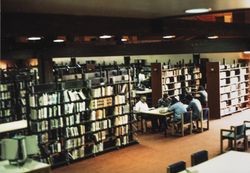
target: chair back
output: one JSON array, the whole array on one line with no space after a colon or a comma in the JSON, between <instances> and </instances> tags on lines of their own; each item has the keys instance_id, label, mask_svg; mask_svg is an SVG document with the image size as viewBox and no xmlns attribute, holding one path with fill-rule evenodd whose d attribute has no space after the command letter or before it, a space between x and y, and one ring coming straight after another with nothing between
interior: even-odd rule
<instances>
[{"instance_id":1,"label":"chair back","mask_svg":"<svg viewBox=\"0 0 250 173\"><path fill-rule=\"evenodd\" d=\"M183 113L183 123L185 124L193 122L192 121L192 111L188 111L188 112Z\"/></svg>"},{"instance_id":2,"label":"chair back","mask_svg":"<svg viewBox=\"0 0 250 173\"><path fill-rule=\"evenodd\" d=\"M184 161L180 161L175 163L174 163L168 166L167 169L167 173L177 173L181 171L184 171L186 168L186 163Z\"/></svg>"},{"instance_id":3,"label":"chair back","mask_svg":"<svg viewBox=\"0 0 250 173\"><path fill-rule=\"evenodd\" d=\"M194 166L203 162L207 161L208 159L208 152L209 151L203 150L192 154L191 157L191 165Z\"/></svg>"},{"instance_id":4,"label":"chair back","mask_svg":"<svg viewBox=\"0 0 250 173\"><path fill-rule=\"evenodd\" d=\"M246 125L244 124L237 126L234 127L236 132L236 136L239 136L244 135L245 131L245 129Z\"/></svg>"},{"instance_id":5,"label":"chair back","mask_svg":"<svg viewBox=\"0 0 250 173\"><path fill-rule=\"evenodd\" d=\"M210 116L209 118L209 112L210 114L209 109L210 108L203 108L203 112L201 113L203 113L202 117L203 115L203 120L209 120Z\"/></svg>"}]
</instances>

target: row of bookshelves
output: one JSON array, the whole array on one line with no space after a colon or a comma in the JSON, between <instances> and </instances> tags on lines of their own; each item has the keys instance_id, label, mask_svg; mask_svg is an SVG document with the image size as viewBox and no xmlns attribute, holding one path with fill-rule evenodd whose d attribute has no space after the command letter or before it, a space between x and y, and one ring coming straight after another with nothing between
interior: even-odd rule
<instances>
[{"instance_id":1,"label":"row of bookshelves","mask_svg":"<svg viewBox=\"0 0 250 173\"><path fill-rule=\"evenodd\" d=\"M29 97L30 107L30 132L39 136L39 141L50 154L42 156L42 160L46 160L55 165L62 161L61 158L65 157L67 163L70 159L75 160L86 157L89 155L103 152L109 148L125 145L134 140L133 134L128 132L133 132L133 123L131 115L130 95L129 91L130 85L128 74L128 70L117 73L115 71L102 73L86 73L82 75L87 81L78 80L76 81L62 82L48 86L33 86Z\"/></svg>"}]
</instances>

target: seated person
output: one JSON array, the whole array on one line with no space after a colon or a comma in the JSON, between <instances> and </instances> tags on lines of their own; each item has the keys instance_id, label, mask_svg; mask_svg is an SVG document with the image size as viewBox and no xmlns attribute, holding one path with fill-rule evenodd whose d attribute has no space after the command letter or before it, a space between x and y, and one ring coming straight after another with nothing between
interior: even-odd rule
<instances>
[{"instance_id":1,"label":"seated person","mask_svg":"<svg viewBox=\"0 0 250 173\"><path fill-rule=\"evenodd\" d=\"M135 105L134 109L136 112L147 111L149 110L148 104L146 102L146 97L145 96L141 96L140 99Z\"/></svg>"},{"instance_id":2,"label":"seated person","mask_svg":"<svg viewBox=\"0 0 250 173\"><path fill-rule=\"evenodd\" d=\"M162 95L164 96L158 100L157 108L158 107L168 107L170 106L172 101L171 100L168 96L168 94L166 93ZM160 127L159 125L160 130L166 129L167 127L167 123L165 118L159 118Z\"/></svg>"},{"instance_id":3,"label":"seated person","mask_svg":"<svg viewBox=\"0 0 250 173\"><path fill-rule=\"evenodd\" d=\"M169 107L171 104L171 99L167 96L169 95L165 93L164 95L163 93L163 97L158 100L158 105L156 106L161 107Z\"/></svg>"},{"instance_id":4,"label":"seated person","mask_svg":"<svg viewBox=\"0 0 250 173\"><path fill-rule=\"evenodd\" d=\"M198 94L198 98L201 103L202 107L207 107L208 95L206 91L203 86L199 86L197 94Z\"/></svg>"},{"instance_id":5,"label":"seated person","mask_svg":"<svg viewBox=\"0 0 250 173\"><path fill-rule=\"evenodd\" d=\"M188 105L187 110L192 110L192 119L194 120L199 119L202 111L202 107L200 102L199 100L194 98L191 94L188 94L186 97L187 101L189 102Z\"/></svg>"},{"instance_id":6,"label":"seated person","mask_svg":"<svg viewBox=\"0 0 250 173\"><path fill-rule=\"evenodd\" d=\"M136 104L134 108L134 111L138 112L147 111L149 110L149 108L146 102L146 98L145 96L141 96L140 99ZM143 117L144 120L149 119L147 120L151 120L152 125L152 129L153 131L158 127L157 120L158 119L147 117Z\"/></svg>"},{"instance_id":7,"label":"seated person","mask_svg":"<svg viewBox=\"0 0 250 173\"><path fill-rule=\"evenodd\" d=\"M187 112L186 107L184 104L177 99L175 98L172 99L172 104L169 108L168 111L173 111L174 113L173 121L180 121L181 119L181 115L186 112Z\"/></svg>"}]
</instances>

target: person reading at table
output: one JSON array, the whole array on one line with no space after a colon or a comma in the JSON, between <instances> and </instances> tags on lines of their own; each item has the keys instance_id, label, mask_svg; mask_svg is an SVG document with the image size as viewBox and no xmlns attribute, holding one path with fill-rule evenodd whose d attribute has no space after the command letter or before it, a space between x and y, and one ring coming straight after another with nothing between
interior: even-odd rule
<instances>
[{"instance_id":1,"label":"person reading at table","mask_svg":"<svg viewBox=\"0 0 250 173\"><path fill-rule=\"evenodd\" d=\"M161 97L158 101L157 107L168 107L170 106L172 101L171 102L171 98L169 98L167 93L164 93L162 99ZM160 123L159 128L159 130L162 130L167 128L167 122L165 118L159 118L159 125Z\"/></svg>"},{"instance_id":2,"label":"person reading at table","mask_svg":"<svg viewBox=\"0 0 250 173\"><path fill-rule=\"evenodd\" d=\"M190 94L189 93L186 97L187 101L188 101L188 105L187 110L192 110L192 119L195 120L199 119L201 115L202 110L202 106L199 100L195 98Z\"/></svg>"},{"instance_id":3,"label":"person reading at table","mask_svg":"<svg viewBox=\"0 0 250 173\"><path fill-rule=\"evenodd\" d=\"M169 98L167 93L164 93L162 98L159 99L158 102L157 106L160 107L169 107L171 104L171 99Z\"/></svg>"},{"instance_id":4,"label":"person reading at table","mask_svg":"<svg viewBox=\"0 0 250 173\"><path fill-rule=\"evenodd\" d=\"M145 96L141 96L140 99L136 104L134 108L134 111L139 112L147 111L153 108L149 108L147 103L146 102L146 98ZM145 117L142 119L146 120L149 119L147 120L151 120L152 127L152 131L154 131L158 126L157 119L153 118L149 118Z\"/></svg>"},{"instance_id":5,"label":"person reading at table","mask_svg":"<svg viewBox=\"0 0 250 173\"><path fill-rule=\"evenodd\" d=\"M180 121L181 119L181 115L186 112L187 112L186 107L185 105L176 98L174 97L172 100L172 104L168 109L168 111L172 111L174 112L173 121Z\"/></svg>"},{"instance_id":6,"label":"person reading at table","mask_svg":"<svg viewBox=\"0 0 250 173\"><path fill-rule=\"evenodd\" d=\"M147 111L149 110L148 104L146 102L146 97L145 96L141 96L140 99L135 105L134 109L136 112Z\"/></svg>"},{"instance_id":7,"label":"person reading at table","mask_svg":"<svg viewBox=\"0 0 250 173\"><path fill-rule=\"evenodd\" d=\"M176 98L174 96L172 99L172 104L168 109L168 111L170 111L174 112L173 119L169 120L169 123L173 122L172 123L175 125L175 123L176 123L180 121L181 121L181 117L183 113L187 112L186 107L188 106L186 106ZM181 127L179 123L178 125L179 126L174 126L175 130L178 131L179 131L180 127Z\"/></svg>"},{"instance_id":8,"label":"person reading at table","mask_svg":"<svg viewBox=\"0 0 250 173\"><path fill-rule=\"evenodd\" d=\"M198 99L201 103L202 107L207 107L208 95L206 91L203 86L199 86L197 94L198 94Z\"/></svg>"}]
</instances>

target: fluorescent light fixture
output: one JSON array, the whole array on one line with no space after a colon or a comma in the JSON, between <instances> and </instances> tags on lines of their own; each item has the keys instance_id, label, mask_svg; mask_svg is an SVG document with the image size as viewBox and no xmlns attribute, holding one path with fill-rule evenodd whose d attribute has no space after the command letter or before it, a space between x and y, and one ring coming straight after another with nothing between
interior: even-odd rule
<instances>
[{"instance_id":1,"label":"fluorescent light fixture","mask_svg":"<svg viewBox=\"0 0 250 173\"><path fill-rule=\"evenodd\" d=\"M212 35L214 36L209 36L206 38L211 39L215 39L220 38L216 35Z\"/></svg>"},{"instance_id":2,"label":"fluorescent light fixture","mask_svg":"<svg viewBox=\"0 0 250 173\"><path fill-rule=\"evenodd\" d=\"M121 41L125 42L128 41L126 38L122 38Z\"/></svg>"},{"instance_id":3,"label":"fluorescent light fixture","mask_svg":"<svg viewBox=\"0 0 250 173\"><path fill-rule=\"evenodd\" d=\"M101 39L108 39L112 37L111 35L103 35L98 37Z\"/></svg>"},{"instance_id":4,"label":"fluorescent light fixture","mask_svg":"<svg viewBox=\"0 0 250 173\"><path fill-rule=\"evenodd\" d=\"M189 9L185 10L185 13L191 14L204 13L208 12L212 10L211 8L196 8L194 9Z\"/></svg>"},{"instance_id":5,"label":"fluorescent light fixture","mask_svg":"<svg viewBox=\"0 0 250 173\"><path fill-rule=\"evenodd\" d=\"M34 41L41 40L41 37L28 37L27 39L30 41Z\"/></svg>"},{"instance_id":6,"label":"fluorescent light fixture","mask_svg":"<svg viewBox=\"0 0 250 173\"><path fill-rule=\"evenodd\" d=\"M64 40L62 39L56 39L54 40L53 41L53 42L58 43L64 42Z\"/></svg>"},{"instance_id":7,"label":"fluorescent light fixture","mask_svg":"<svg viewBox=\"0 0 250 173\"><path fill-rule=\"evenodd\" d=\"M168 39L175 38L177 36L173 35L167 35L163 36L164 39Z\"/></svg>"},{"instance_id":8,"label":"fluorescent light fixture","mask_svg":"<svg viewBox=\"0 0 250 173\"><path fill-rule=\"evenodd\" d=\"M250 51L245 51L242 53L246 54L250 54Z\"/></svg>"}]
</instances>

